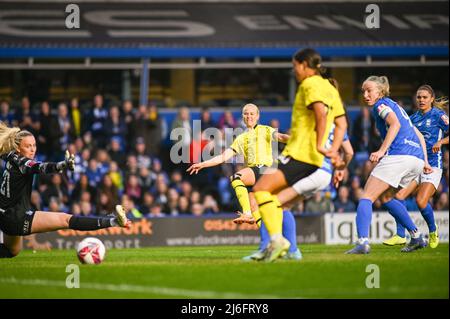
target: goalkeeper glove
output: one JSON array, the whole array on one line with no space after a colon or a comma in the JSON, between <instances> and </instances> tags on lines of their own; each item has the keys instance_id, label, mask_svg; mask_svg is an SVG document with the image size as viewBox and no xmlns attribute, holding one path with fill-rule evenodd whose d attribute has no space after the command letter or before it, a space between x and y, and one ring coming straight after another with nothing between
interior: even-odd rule
<instances>
[{"instance_id":1,"label":"goalkeeper glove","mask_svg":"<svg viewBox=\"0 0 450 319\"><path fill-rule=\"evenodd\" d=\"M75 158L74 154L70 154L68 150L66 150L65 155L65 160L57 163L57 169L58 171L67 170L74 171L75 165Z\"/></svg>"}]
</instances>

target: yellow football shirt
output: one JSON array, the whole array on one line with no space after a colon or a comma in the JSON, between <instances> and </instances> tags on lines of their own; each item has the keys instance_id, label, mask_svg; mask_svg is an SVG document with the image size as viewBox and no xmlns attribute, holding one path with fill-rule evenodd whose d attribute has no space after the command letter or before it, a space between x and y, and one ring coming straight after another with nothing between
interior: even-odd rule
<instances>
[{"instance_id":1,"label":"yellow football shirt","mask_svg":"<svg viewBox=\"0 0 450 319\"><path fill-rule=\"evenodd\" d=\"M236 137L230 148L236 153L244 156L244 159L246 166L251 167L264 165L267 166L271 166L273 162L272 147L273 134L276 130L269 126L257 124L253 129L248 130Z\"/></svg>"},{"instance_id":2,"label":"yellow football shirt","mask_svg":"<svg viewBox=\"0 0 450 319\"><path fill-rule=\"evenodd\" d=\"M325 157L317 151L316 142L316 137L317 139L314 111L308 108L313 102L322 102L327 108L327 115L325 132L322 145L326 142L327 137L335 117L341 116L345 114L345 110L340 97L338 90L327 80L318 75L307 78L301 82L298 89L293 107L291 123L291 134L286 146L283 151L282 155L291 157L296 160L320 167Z\"/></svg>"}]
</instances>

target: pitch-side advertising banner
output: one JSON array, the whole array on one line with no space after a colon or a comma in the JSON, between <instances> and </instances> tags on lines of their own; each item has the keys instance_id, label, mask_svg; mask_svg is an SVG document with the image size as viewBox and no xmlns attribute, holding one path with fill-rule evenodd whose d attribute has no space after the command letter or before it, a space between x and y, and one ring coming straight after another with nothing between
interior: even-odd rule
<instances>
[{"instance_id":1,"label":"pitch-side advertising banner","mask_svg":"<svg viewBox=\"0 0 450 319\"><path fill-rule=\"evenodd\" d=\"M356 213L326 213L324 217L325 244L349 244L353 243L357 240L356 221ZM392 236L396 233L396 226L394 218L386 212L373 212L369 238L371 243L381 243ZM449 212L441 211L435 213L435 220L438 227L440 242L449 242ZM414 222L423 234L428 235L428 226L419 212L415 212L410 214Z\"/></svg>"},{"instance_id":2,"label":"pitch-side advertising banner","mask_svg":"<svg viewBox=\"0 0 450 319\"><path fill-rule=\"evenodd\" d=\"M198 246L221 245L258 245L260 240L256 225L243 224L239 225L233 224L232 217L197 217L159 218L135 220L130 229L125 229L116 227L94 231L83 232L72 230L62 230L55 232L26 236L24 244L25 248L34 249L73 249L83 239L87 237L96 237L103 241L107 248L136 248L154 246ZM296 218L296 223L299 243L321 243L324 239L322 235L322 216L304 216Z\"/></svg>"}]
</instances>

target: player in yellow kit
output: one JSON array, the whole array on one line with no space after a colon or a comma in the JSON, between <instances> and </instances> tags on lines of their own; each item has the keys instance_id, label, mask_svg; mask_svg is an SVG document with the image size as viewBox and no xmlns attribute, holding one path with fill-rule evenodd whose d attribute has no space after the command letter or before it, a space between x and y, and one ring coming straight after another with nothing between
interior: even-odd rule
<instances>
[{"instance_id":1,"label":"player in yellow kit","mask_svg":"<svg viewBox=\"0 0 450 319\"><path fill-rule=\"evenodd\" d=\"M243 212L243 217L252 218L252 212L257 211L257 204L252 193L249 194L247 187L254 185L261 175L265 173L273 164L272 145L273 141L286 142L290 136L278 132L273 128L269 126L258 124L260 115L258 107L254 104L246 104L243 108L242 112L243 120L248 130L236 137L232 145L221 154L206 161L194 164L186 170L191 174L197 174L201 169L218 165L228 161L234 156L239 155L243 156L246 167L235 173L230 179Z\"/></svg>"},{"instance_id":2,"label":"player in yellow kit","mask_svg":"<svg viewBox=\"0 0 450 319\"><path fill-rule=\"evenodd\" d=\"M279 158L278 169L272 174L263 176L258 180L253 189L262 219L268 230L271 240L265 260L270 262L275 260L289 249L289 241L282 234L282 209L281 204L276 194L284 189L293 185L298 181L312 174L322 166L325 155L335 158L337 150L342 143L345 130L335 131L335 138L332 149L328 151L324 147L333 122L341 118L346 124L345 115L345 110L338 91L331 81L323 77L324 70L321 66L321 57L314 49L303 49L295 54L293 58L293 65L295 74L298 81L300 83L294 103L291 124L291 135L283 152Z\"/></svg>"}]
</instances>

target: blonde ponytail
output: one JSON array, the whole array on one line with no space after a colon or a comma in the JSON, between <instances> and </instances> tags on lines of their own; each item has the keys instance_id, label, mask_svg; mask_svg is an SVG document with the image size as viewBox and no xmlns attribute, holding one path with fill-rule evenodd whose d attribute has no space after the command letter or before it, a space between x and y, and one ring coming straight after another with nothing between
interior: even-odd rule
<instances>
[{"instance_id":1,"label":"blonde ponytail","mask_svg":"<svg viewBox=\"0 0 450 319\"><path fill-rule=\"evenodd\" d=\"M383 96L389 96L390 94L390 86L388 78L385 76L370 76L363 82L368 82L368 81L376 83L376 84Z\"/></svg>"},{"instance_id":2,"label":"blonde ponytail","mask_svg":"<svg viewBox=\"0 0 450 319\"><path fill-rule=\"evenodd\" d=\"M448 113L448 107L449 101L447 97L438 97L440 98L435 98L434 103L433 101L433 106L438 108Z\"/></svg>"},{"instance_id":3,"label":"blonde ponytail","mask_svg":"<svg viewBox=\"0 0 450 319\"><path fill-rule=\"evenodd\" d=\"M30 132L25 130L21 131L20 128L15 127L11 128L4 123L0 121L0 155L5 154L17 149L21 141L24 137L33 135Z\"/></svg>"}]
</instances>

